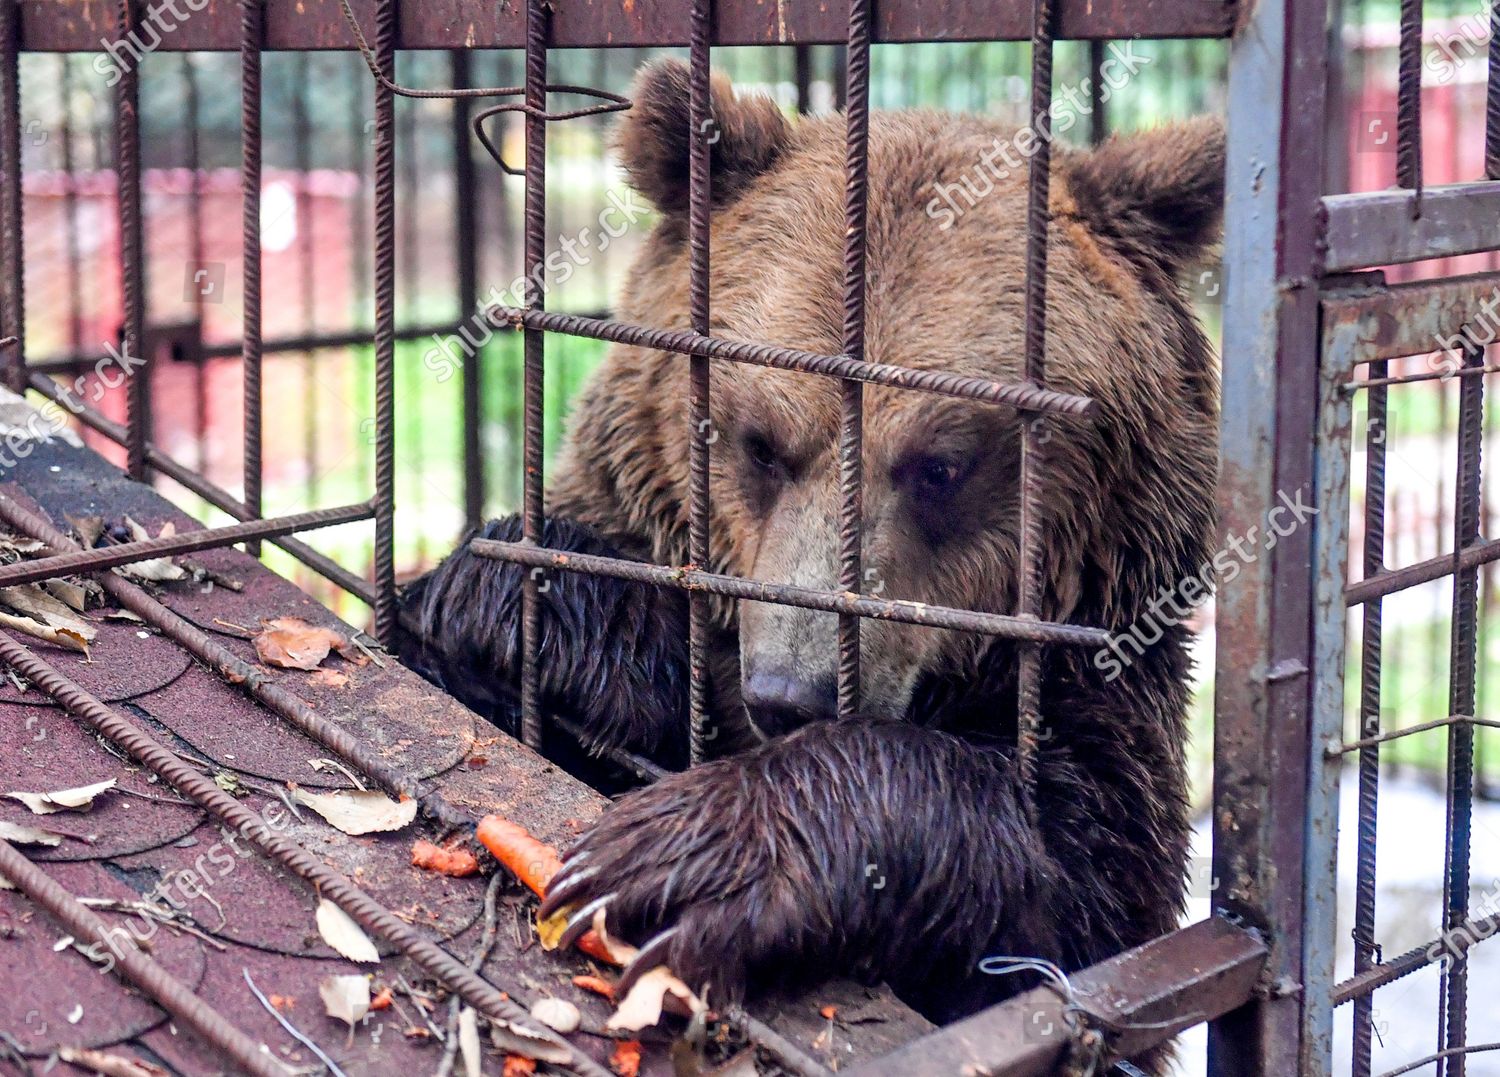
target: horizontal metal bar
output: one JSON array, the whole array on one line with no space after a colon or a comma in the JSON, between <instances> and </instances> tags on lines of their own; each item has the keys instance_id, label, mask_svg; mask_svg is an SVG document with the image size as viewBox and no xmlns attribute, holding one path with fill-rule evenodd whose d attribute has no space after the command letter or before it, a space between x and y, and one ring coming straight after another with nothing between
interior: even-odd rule
<instances>
[{"instance_id":1,"label":"horizontal metal bar","mask_svg":"<svg viewBox=\"0 0 1500 1077\"><path fill-rule=\"evenodd\" d=\"M1422 383L1438 380L1462 379L1485 376L1494 373L1500 373L1500 364L1490 364L1481 366L1466 367L1450 370L1426 371L1402 375L1356 380L1344 386L1345 391L1352 394L1375 388Z\"/></svg>"},{"instance_id":2,"label":"horizontal metal bar","mask_svg":"<svg viewBox=\"0 0 1500 1077\"><path fill-rule=\"evenodd\" d=\"M1344 593L1346 606L1354 606L1429 582L1482 566L1500 559L1500 539L1492 539L1465 547L1455 555L1445 554L1406 566L1381 572L1346 586Z\"/></svg>"},{"instance_id":3,"label":"horizontal metal bar","mask_svg":"<svg viewBox=\"0 0 1500 1077\"><path fill-rule=\"evenodd\" d=\"M350 328L343 330L284 337L262 341L261 354L290 353L365 346L372 346L373 329ZM37 359L28 358L27 371L54 375L86 373L97 368L108 369L118 362L111 356L82 352L57 354ZM191 362L225 358L239 358L242 353L242 341L234 341L199 345L195 354L185 355L173 361ZM411 340L455 334L459 330L455 324L447 322L405 327L395 333L396 340Z\"/></svg>"},{"instance_id":4,"label":"horizontal metal bar","mask_svg":"<svg viewBox=\"0 0 1500 1077\"><path fill-rule=\"evenodd\" d=\"M1480 718L1470 715L1452 715L1447 717L1389 731L1352 742L1340 744L1330 744L1325 751L1325 756L1333 757L1436 729L1457 725L1479 726L1493 728L1500 728L1500 721Z\"/></svg>"},{"instance_id":5,"label":"horizontal metal bar","mask_svg":"<svg viewBox=\"0 0 1500 1077\"><path fill-rule=\"evenodd\" d=\"M1064 998L1051 987L1039 987L948 1026L850 1072L852 1077L908 1077L912 1074L985 1074L991 1077L1042 1077L1056 1073L1069 1042L1069 1027L1076 1018L1105 1034L1112 1057L1133 1057L1190 1027L1234 1010L1250 998L1268 952L1262 938L1219 917L1185 927L1069 977L1078 1013L1069 1015Z\"/></svg>"},{"instance_id":6,"label":"horizontal metal bar","mask_svg":"<svg viewBox=\"0 0 1500 1077\"><path fill-rule=\"evenodd\" d=\"M1029 641L1089 646L1106 646L1110 636L1106 630L937 606L901 600L876 599L851 593L836 593L685 568L675 568L623 559L486 539L473 539L468 546L477 555L531 566L586 573L754 601L796 606L811 609Z\"/></svg>"},{"instance_id":7,"label":"horizontal metal bar","mask_svg":"<svg viewBox=\"0 0 1500 1077\"><path fill-rule=\"evenodd\" d=\"M146 462L150 467L181 485L210 504L242 522L256 518L240 501L227 491L169 457L149 442L146 447ZM374 590L371 584L305 543L288 535L269 540L311 570L368 604L373 605ZM32 373L29 379L30 386L57 404L84 425L119 445L124 445L125 433L124 426L107 418L95 410L68 397L58 385L45 375Z\"/></svg>"},{"instance_id":8,"label":"horizontal metal bar","mask_svg":"<svg viewBox=\"0 0 1500 1077\"><path fill-rule=\"evenodd\" d=\"M496 306L485 313L498 326L547 331L694 356L706 357L907 389L1015 407L1019 410L1083 416L1089 415L1096 405L1090 398L1024 384L1007 384L949 373L861 361L842 355L831 355L711 337L689 331L660 329L540 310Z\"/></svg>"},{"instance_id":9,"label":"horizontal metal bar","mask_svg":"<svg viewBox=\"0 0 1500 1077\"><path fill-rule=\"evenodd\" d=\"M167 557L228 546L242 541L269 538L369 519L373 514L373 506L366 502L281 517L251 521L215 528L205 528L184 533L52 556L0 566L0 587L36 582L81 572L100 571L159 557Z\"/></svg>"},{"instance_id":10,"label":"horizontal metal bar","mask_svg":"<svg viewBox=\"0 0 1500 1077\"><path fill-rule=\"evenodd\" d=\"M1358 997L1363 996L1436 962L1459 946L1466 948L1470 945L1470 940L1461 939L1456 930L1413 948L1393 959L1378 964L1341 982L1332 993L1333 1006L1342 1005ZM1467 923L1462 930L1474 940L1486 939L1494 935L1500 928L1500 912Z\"/></svg>"},{"instance_id":11,"label":"horizontal metal bar","mask_svg":"<svg viewBox=\"0 0 1500 1077\"><path fill-rule=\"evenodd\" d=\"M1056 37L1097 39L1225 37L1231 32L1235 5L1226 0L1057 0ZM911 0L876 6L870 33L875 42L1025 40L1031 36L1030 5L1001 0ZM557 5L550 21L550 48L680 46L689 44L690 0L657 0L647 3L612 2ZM395 45L397 49L520 48L525 44L525 5L482 3L477 0L424 0L399 4ZM759 0L718 0L709 30L714 45L843 44L847 36L846 11L835 4L767 4ZM115 38L111 16L114 0L72 0L62 3L20 4L21 50L97 52ZM337 3L306 4L299 0L266 0L264 22L265 42L268 49L352 49L354 44ZM229 0L210 0L183 20L160 19L164 50L238 50L240 5ZM375 24L374 0L354 0L352 6L361 25Z\"/></svg>"},{"instance_id":12,"label":"horizontal metal bar","mask_svg":"<svg viewBox=\"0 0 1500 1077\"><path fill-rule=\"evenodd\" d=\"M1480 181L1424 188L1420 195L1420 214L1414 213L1417 194L1409 189L1325 196L1322 200L1325 229L1324 269L1330 273L1500 249L1500 182Z\"/></svg>"},{"instance_id":13,"label":"horizontal metal bar","mask_svg":"<svg viewBox=\"0 0 1500 1077\"><path fill-rule=\"evenodd\" d=\"M1442 351L1458 351L1466 344L1487 344L1495 326L1500 324L1500 272L1490 271L1455 277L1390 284L1376 283L1351 287L1323 295L1322 316L1326 339L1349 338L1338 354L1347 354L1351 369L1359 364Z\"/></svg>"}]
</instances>

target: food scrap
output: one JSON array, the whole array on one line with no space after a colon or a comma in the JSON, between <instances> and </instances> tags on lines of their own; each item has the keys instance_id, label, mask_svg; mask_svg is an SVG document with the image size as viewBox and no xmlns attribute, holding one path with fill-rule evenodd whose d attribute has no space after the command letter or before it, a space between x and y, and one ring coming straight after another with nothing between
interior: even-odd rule
<instances>
[{"instance_id":1,"label":"food scrap","mask_svg":"<svg viewBox=\"0 0 1500 1077\"><path fill-rule=\"evenodd\" d=\"M609 1064L618 1077L638 1077L642 1058L642 1043L638 1040L624 1040L618 1042L609 1059Z\"/></svg>"},{"instance_id":2,"label":"food scrap","mask_svg":"<svg viewBox=\"0 0 1500 1077\"><path fill-rule=\"evenodd\" d=\"M419 839L413 845L411 851L411 864L418 868L454 877L466 877L479 873L479 863L471 851L456 843L441 847L424 839Z\"/></svg>"}]
</instances>

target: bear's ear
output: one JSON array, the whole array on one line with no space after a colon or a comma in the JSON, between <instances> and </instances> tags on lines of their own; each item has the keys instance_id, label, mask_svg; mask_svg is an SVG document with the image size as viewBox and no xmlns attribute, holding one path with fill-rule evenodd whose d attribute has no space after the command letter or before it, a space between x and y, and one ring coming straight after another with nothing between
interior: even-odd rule
<instances>
[{"instance_id":1,"label":"bear's ear","mask_svg":"<svg viewBox=\"0 0 1500 1077\"><path fill-rule=\"evenodd\" d=\"M636 79L632 108L624 113L615 135L615 144L631 184L660 210L666 214L685 213L689 205L690 111L690 70L684 62L669 60L647 66ZM765 95L737 96L726 76L716 73L712 76L710 109L713 123L708 137L718 136L711 146L711 190L713 203L721 206L734 198L750 181L773 165L791 136L791 128L775 103Z\"/></svg>"},{"instance_id":2,"label":"bear's ear","mask_svg":"<svg viewBox=\"0 0 1500 1077\"><path fill-rule=\"evenodd\" d=\"M1094 232L1112 241L1122 253L1144 265L1156 264L1173 276L1190 267L1218 237L1223 213L1225 151L1224 132L1220 119L1207 117L1134 135L1114 136L1094 150L1067 157L1063 170L1078 214Z\"/></svg>"}]
</instances>

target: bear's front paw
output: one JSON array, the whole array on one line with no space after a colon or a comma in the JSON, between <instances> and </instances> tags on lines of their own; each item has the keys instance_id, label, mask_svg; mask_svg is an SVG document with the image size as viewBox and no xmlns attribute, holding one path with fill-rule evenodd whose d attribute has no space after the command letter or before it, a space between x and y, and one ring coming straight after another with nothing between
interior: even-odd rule
<instances>
[{"instance_id":1,"label":"bear's front paw","mask_svg":"<svg viewBox=\"0 0 1500 1077\"><path fill-rule=\"evenodd\" d=\"M805 959L824 950L835 925L826 899L818 893L802 847L764 789L754 789L732 760L669 776L620 800L567 854L564 866L549 886L540 914L542 919L564 909L571 913L563 945L570 945L592 925L595 912L604 908L609 932L641 947L641 953L624 972L618 989L623 993L640 974L664 963L696 992L706 990L715 1002L742 999L747 986L802 981L831 974L826 960L813 969Z\"/></svg>"}]
</instances>

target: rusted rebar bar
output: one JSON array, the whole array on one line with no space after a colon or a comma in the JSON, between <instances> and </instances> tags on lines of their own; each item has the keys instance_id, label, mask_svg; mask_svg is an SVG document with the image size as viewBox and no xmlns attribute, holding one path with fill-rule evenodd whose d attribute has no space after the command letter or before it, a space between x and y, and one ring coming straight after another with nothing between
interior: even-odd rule
<instances>
[{"instance_id":1,"label":"rusted rebar bar","mask_svg":"<svg viewBox=\"0 0 1500 1077\"><path fill-rule=\"evenodd\" d=\"M256 1077L286 1077L287 1071L270 1053L266 1044L257 1042L130 941L118 946L111 942L110 928L100 917L5 840L0 840L0 874L14 884L19 892L50 915L79 941L75 944L86 954L92 950L102 958L106 949L113 955L112 968L124 979L132 983L229 1060Z\"/></svg>"},{"instance_id":2,"label":"rusted rebar bar","mask_svg":"<svg viewBox=\"0 0 1500 1077\"><path fill-rule=\"evenodd\" d=\"M1024 412L1048 412L1086 418L1094 411L1095 403L1088 397L1021 384L1006 384L958 374L857 361L848 356L827 355L768 345L701 336L689 331L652 328L616 321L496 305L487 312L492 324L530 330L536 329L688 355L698 355L774 368L841 378L1009 406Z\"/></svg>"}]
</instances>

